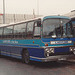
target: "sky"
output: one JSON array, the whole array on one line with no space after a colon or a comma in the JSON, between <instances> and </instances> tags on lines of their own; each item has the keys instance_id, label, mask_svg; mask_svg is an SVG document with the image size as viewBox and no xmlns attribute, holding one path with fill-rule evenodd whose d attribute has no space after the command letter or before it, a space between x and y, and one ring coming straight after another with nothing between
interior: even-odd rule
<instances>
[{"instance_id":1,"label":"sky","mask_svg":"<svg viewBox=\"0 0 75 75\"><path fill-rule=\"evenodd\" d=\"M44 15L59 15L60 13L60 15L68 13L73 10L75 10L75 0L5 0L5 13L14 14L33 14L33 9L35 12L35 14ZM3 0L0 0L0 13L3 13Z\"/></svg>"}]
</instances>

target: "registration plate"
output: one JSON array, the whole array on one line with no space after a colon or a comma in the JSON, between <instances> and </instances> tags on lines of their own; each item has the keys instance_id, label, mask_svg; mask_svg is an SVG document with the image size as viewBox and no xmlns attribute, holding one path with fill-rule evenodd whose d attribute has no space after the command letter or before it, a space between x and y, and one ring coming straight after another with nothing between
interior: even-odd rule
<instances>
[{"instance_id":1,"label":"registration plate","mask_svg":"<svg viewBox=\"0 0 75 75\"><path fill-rule=\"evenodd\" d=\"M66 60L66 58L60 58L57 60Z\"/></svg>"}]
</instances>

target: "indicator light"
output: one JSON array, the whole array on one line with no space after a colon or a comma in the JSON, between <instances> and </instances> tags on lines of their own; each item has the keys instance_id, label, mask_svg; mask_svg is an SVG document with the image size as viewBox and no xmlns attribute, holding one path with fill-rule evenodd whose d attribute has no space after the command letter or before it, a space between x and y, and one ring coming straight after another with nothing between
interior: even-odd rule
<instances>
[{"instance_id":1,"label":"indicator light","mask_svg":"<svg viewBox=\"0 0 75 75\"><path fill-rule=\"evenodd\" d=\"M48 46L48 44L45 44L45 46Z\"/></svg>"},{"instance_id":2,"label":"indicator light","mask_svg":"<svg viewBox=\"0 0 75 75\"><path fill-rule=\"evenodd\" d=\"M33 42L34 44L34 41Z\"/></svg>"}]
</instances>

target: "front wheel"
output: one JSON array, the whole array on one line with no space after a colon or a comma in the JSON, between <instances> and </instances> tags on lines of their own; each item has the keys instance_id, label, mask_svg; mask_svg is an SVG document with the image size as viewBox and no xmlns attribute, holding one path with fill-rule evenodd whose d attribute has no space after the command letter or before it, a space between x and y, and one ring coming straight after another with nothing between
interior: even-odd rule
<instances>
[{"instance_id":1,"label":"front wheel","mask_svg":"<svg viewBox=\"0 0 75 75\"><path fill-rule=\"evenodd\" d=\"M24 63L28 64L30 62L30 58L28 50L24 50L22 54L22 59Z\"/></svg>"}]
</instances>

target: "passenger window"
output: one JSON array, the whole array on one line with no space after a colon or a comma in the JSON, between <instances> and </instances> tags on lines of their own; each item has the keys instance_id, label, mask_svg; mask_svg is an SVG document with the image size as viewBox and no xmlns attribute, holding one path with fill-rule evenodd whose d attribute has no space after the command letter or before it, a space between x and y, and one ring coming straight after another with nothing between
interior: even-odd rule
<instances>
[{"instance_id":1,"label":"passenger window","mask_svg":"<svg viewBox=\"0 0 75 75\"><path fill-rule=\"evenodd\" d=\"M8 26L10 27L5 27L4 30L3 38L12 38L13 36L13 26Z\"/></svg>"},{"instance_id":2,"label":"passenger window","mask_svg":"<svg viewBox=\"0 0 75 75\"><path fill-rule=\"evenodd\" d=\"M22 24L15 25L14 28L14 38L25 38L26 34L26 23L22 23Z\"/></svg>"},{"instance_id":3,"label":"passenger window","mask_svg":"<svg viewBox=\"0 0 75 75\"><path fill-rule=\"evenodd\" d=\"M33 30L34 22L29 22L27 25L27 37L28 39L33 37Z\"/></svg>"}]
</instances>

